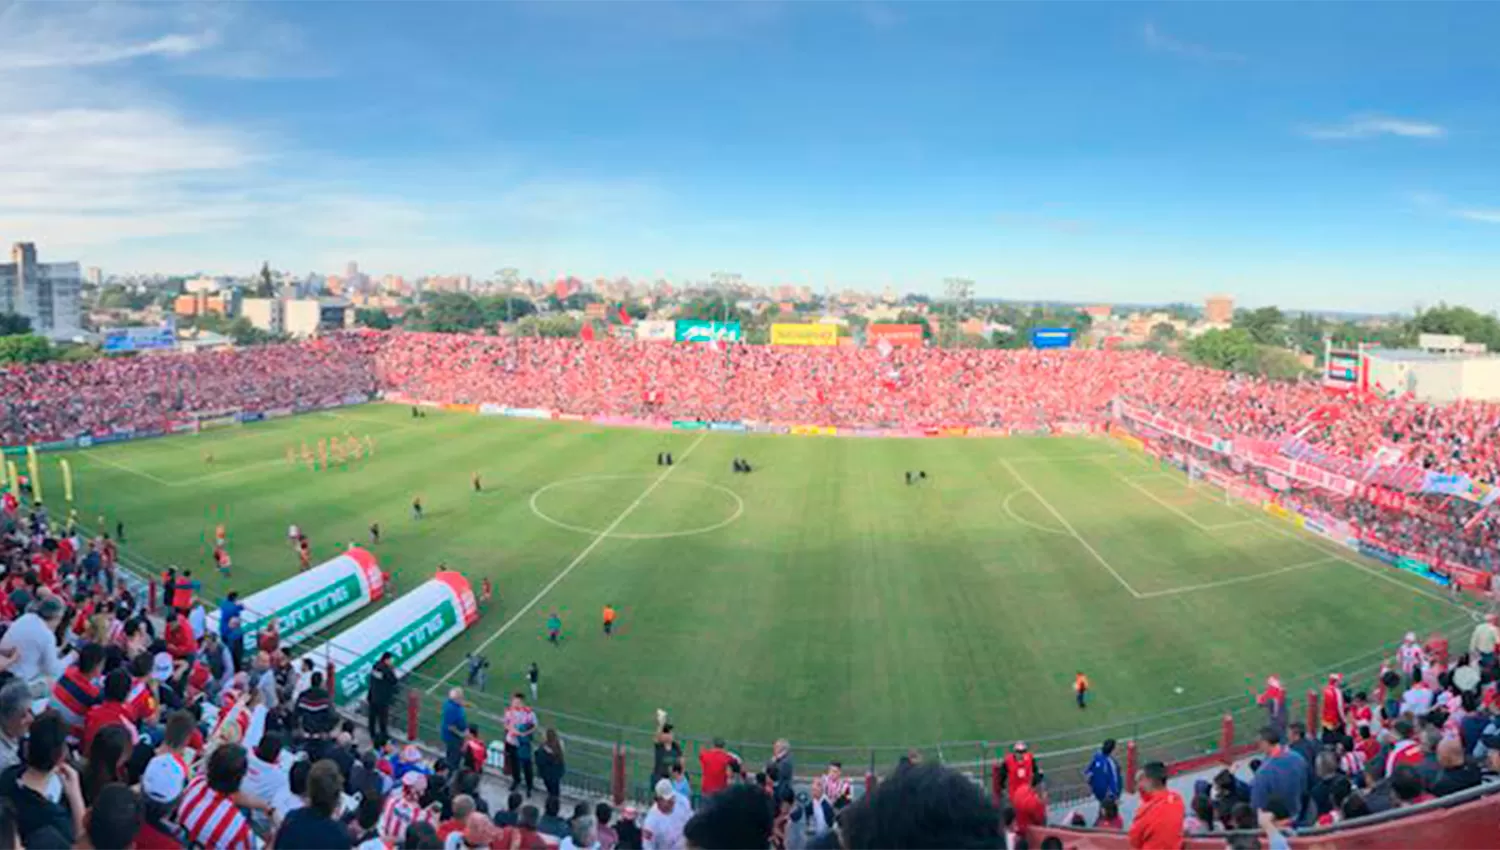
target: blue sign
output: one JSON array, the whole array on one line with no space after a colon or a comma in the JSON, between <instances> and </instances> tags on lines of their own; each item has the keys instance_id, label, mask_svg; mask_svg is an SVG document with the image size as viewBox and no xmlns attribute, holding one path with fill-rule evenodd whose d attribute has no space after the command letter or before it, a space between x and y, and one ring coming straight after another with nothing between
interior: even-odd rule
<instances>
[{"instance_id":1,"label":"blue sign","mask_svg":"<svg viewBox=\"0 0 1500 850\"><path fill-rule=\"evenodd\" d=\"M152 350L170 350L176 347L175 330L170 323L157 327L133 327L105 329L103 333L102 350L106 352L128 352Z\"/></svg>"},{"instance_id":2,"label":"blue sign","mask_svg":"<svg viewBox=\"0 0 1500 850\"><path fill-rule=\"evenodd\" d=\"M1031 331L1030 338L1032 347L1037 349L1060 348L1066 348L1072 346L1075 338L1075 330L1068 328L1035 328Z\"/></svg>"}]
</instances>

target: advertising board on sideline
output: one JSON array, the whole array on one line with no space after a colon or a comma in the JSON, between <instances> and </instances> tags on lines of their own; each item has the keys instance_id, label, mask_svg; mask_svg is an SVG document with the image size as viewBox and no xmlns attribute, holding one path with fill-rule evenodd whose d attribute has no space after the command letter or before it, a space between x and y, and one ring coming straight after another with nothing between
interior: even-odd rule
<instances>
[{"instance_id":1,"label":"advertising board on sideline","mask_svg":"<svg viewBox=\"0 0 1500 850\"><path fill-rule=\"evenodd\" d=\"M775 323L770 326L770 343L774 345L797 346L835 346L838 342L838 325L824 323L808 324Z\"/></svg>"}]
</instances>

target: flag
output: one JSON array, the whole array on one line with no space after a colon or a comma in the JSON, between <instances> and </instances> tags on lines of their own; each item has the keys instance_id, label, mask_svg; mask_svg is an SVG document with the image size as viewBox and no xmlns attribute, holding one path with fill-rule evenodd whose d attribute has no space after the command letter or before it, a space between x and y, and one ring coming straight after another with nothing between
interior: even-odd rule
<instances>
[{"instance_id":1,"label":"flag","mask_svg":"<svg viewBox=\"0 0 1500 850\"><path fill-rule=\"evenodd\" d=\"M585 321L580 330L579 337L585 341L595 341L596 335L592 322Z\"/></svg>"},{"instance_id":2,"label":"flag","mask_svg":"<svg viewBox=\"0 0 1500 850\"><path fill-rule=\"evenodd\" d=\"M618 308L617 318L621 325L629 326L631 323L631 319L622 303Z\"/></svg>"}]
</instances>

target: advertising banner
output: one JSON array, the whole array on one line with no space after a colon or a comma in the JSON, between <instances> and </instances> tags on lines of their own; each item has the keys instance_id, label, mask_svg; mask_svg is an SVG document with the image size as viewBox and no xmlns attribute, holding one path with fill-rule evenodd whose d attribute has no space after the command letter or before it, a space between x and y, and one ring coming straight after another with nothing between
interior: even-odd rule
<instances>
[{"instance_id":1,"label":"advertising banner","mask_svg":"<svg viewBox=\"0 0 1500 850\"><path fill-rule=\"evenodd\" d=\"M194 422L174 422L169 424L168 431L172 433L181 433L196 432L198 429L198 423Z\"/></svg>"},{"instance_id":2,"label":"advertising banner","mask_svg":"<svg viewBox=\"0 0 1500 850\"><path fill-rule=\"evenodd\" d=\"M504 411L504 407L490 403L483 403L478 406L478 413L481 415L503 415Z\"/></svg>"},{"instance_id":3,"label":"advertising banner","mask_svg":"<svg viewBox=\"0 0 1500 850\"><path fill-rule=\"evenodd\" d=\"M872 346L876 345L882 341L893 347L921 347L924 341L922 324L872 324L866 327L866 344Z\"/></svg>"},{"instance_id":4,"label":"advertising banner","mask_svg":"<svg viewBox=\"0 0 1500 850\"><path fill-rule=\"evenodd\" d=\"M264 419L274 419L287 417L293 414L292 408L287 407L269 409L264 412Z\"/></svg>"},{"instance_id":5,"label":"advertising banner","mask_svg":"<svg viewBox=\"0 0 1500 850\"><path fill-rule=\"evenodd\" d=\"M1359 553L1392 566L1399 566L1400 557L1395 553L1387 549L1382 545L1370 540L1360 540L1357 547Z\"/></svg>"},{"instance_id":6,"label":"advertising banner","mask_svg":"<svg viewBox=\"0 0 1500 850\"><path fill-rule=\"evenodd\" d=\"M256 593L240 601L245 607L242 624L246 652L254 652L259 629L272 619L276 620L283 645L291 646L380 599L384 593L383 576L376 558L366 550L355 547L331 560ZM216 610L208 614L207 623L210 631L219 632L219 614Z\"/></svg>"},{"instance_id":7,"label":"advertising banner","mask_svg":"<svg viewBox=\"0 0 1500 850\"><path fill-rule=\"evenodd\" d=\"M1291 515L1284 507L1274 502L1267 502L1264 506L1265 512L1279 519L1286 521L1290 521Z\"/></svg>"},{"instance_id":8,"label":"advertising banner","mask_svg":"<svg viewBox=\"0 0 1500 850\"><path fill-rule=\"evenodd\" d=\"M1422 577L1441 585L1446 586L1448 579L1434 572L1429 564L1418 559L1407 556L1397 558L1396 566L1400 569Z\"/></svg>"},{"instance_id":9,"label":"advertising banner","mask_svg":"<svg viewBox=\"0 0 1500 850\"><path fill-rule=\"evenodd\" d=\"M801 425L794 425L790 427L789 432L794 435L815 436L833 436L837 434L837 428L833 426Z\"/></svg>"},{"instance_id":10,"label":"advertising banner","mask_svg":"<svg viewBox=\"0 0 1500 850\"><path fill-rule=\"evenodd\" d=\"M264 413L257 411L246 411L241 413L239 418L241 422L254 422L263 420L265 417Z\"/></svg>"},{"instance_id":11,"label":"advertising banner","mask_svg":"<svg viewBox=\"0 0 1500 850\"><path fill-rule=\"evenodd\" d=\"M709 342L738 342L741 338L741 325L737 322L719 322L700 320L676 320L675 325L675 341L680 342L702 343Z\"/></svg>"},{"instance_id":12,"label":"advertising banner","mask_svg":"<svg viewBox=\"0 0 1500 850\"><path fill-rule=\"evenodd\" d=\"M472 413L478 413L478 405L472 404L447 403L442 405L442 409L449 412Z\"/></svg>"},{"instance_id":13,"label":"advertising banner","mask_svg":"<svg viewBox=\"0 0 1500 850\"><path fill-rule=\"evenodd\" d=\"M460 573L444 571L369 616L352 628L339 634L332 640L311 650L304 657L313 659L316 669L324 669L331 662L336 670L332 696L336 702L347 703L363 695L368 687L371 670L381 655L390 651L398 676L408 673L451 641L478 620L477 603L468 581Z\"/></svg>"},{"instance_id":14,"label":"advertising banner","mask_svg":"<svg viewBox=\"0 0 1500 850\"><path fill-rule=\"evenodd\" d=\"M679 430L705 430L707 427L706 423L694 420L673 420L672 427Z\"/></svg>"},{"instance_id":15,"label":"advertising banner","mask_svg":"<svg viewBox=\"0 0 1500 850\"><path fill-rule=\"evenodd\" d=\"M588 420L586 416L579 414L571 414L559 413L554 415L554 418L559 421L565 421L580 422Z\"/></svg>"},{"instance_id":16,"label":"advertising banner","mask_svg":"<svg viewBox=\"0 0 1500 850\"><path fill-rule=\"evenodd\" d=\"M100 347L104 352L111 353L158 350L173 350L176 346L175 330L171 323L159 326L110 328L102 331L103 339Z\"/></svg>"},{"instance_id":17,"label":"advertising banner","mask_svg":"<svg viewBox=\"0 0 1500 850\"><path fill-rule=\"evenodd\" d=\"M675 323L671 321L655 320L644 320L634 323L634 331L635 337L638 341L661 342L671 342L676 338Z\"/></svg>"},{"instance_id":18,"label":"advertising banner","mask_svg":"<svg viewBox=\"0 0 1500 850\"><path fill-rule=\"evenodd\" d=\"M1491 585L1491 574L1486 572L1459 565L1444 564L1452 581L1456 581L1461 588L1474 590L1482 592L1488 592Z\"/></svg>"},{"instance_id":19,"label":"advertising banner","mask_svg":"<svg viewBox=\"0 0 1500 850\"><path fill-rule=\"evenodd\" d=\"M503 415L515 418L538 419L552 419L552 411L541 409L515 408L506 407L501 409L502 416Z\"/></svg>"},{"instance_id":20,"label":"advertising banner","mask_svg":"<svg viewBox=\"0 0 1500 850\"><path fill-rule=\"evenodd\" d=\"M707 424L710 431L743 432L747 430L746 426L741 422L712 422Z\"/></svg>"},{"instance_id":21,"label":"advertising banner","mask_svg":"<svg viewBox=\"0 0 1500 850\"><path fill-rule=\"evenodd\" d=\"M784 324L779 323L770 325L770 344L775 345L798 346L835 346L838 342L838 326L831 324Z\"/></svg>"},{"instance_id":22,"label":"advertising banner","mask_svg":"<svg viewBox=\"0 0 1500 850\"><path fill-rule=\"evenodd\" d=\"M1030 341L1033 348L1038 349L1065 348L1069 347L1074 343L1075 331L1069 328L1033 328L1030 334Z\"/></svg>"},{"instance_id":23,"label":"advertising banner","mask_svg":"<svg viewBox=\"0 0 1500 850\"><path fill-rule=\"evenodd\" d=\"M198 425L200 430L207 430L215 428L225 427L239 423L239 414L222 416L199 420Z\"/></svg>"}]
</instances>

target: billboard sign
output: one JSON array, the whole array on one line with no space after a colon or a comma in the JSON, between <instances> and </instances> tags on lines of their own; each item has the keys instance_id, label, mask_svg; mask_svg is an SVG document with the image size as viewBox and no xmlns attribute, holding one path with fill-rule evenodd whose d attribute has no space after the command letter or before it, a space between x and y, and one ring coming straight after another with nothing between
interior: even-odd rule
<instances>
[{"instance_id":1,"label":"billboard sign","mask_svg":"<svg viewBox=\"0 0 1500 850\"><path fill-rule=\"evenodd\" d=\"M741 339L741 325L737 322L719 322L689 319L675 321L675 341L698 343L723 341L736 342Z\"/></svg>"},{"instance_id":2,"label":"billboard sign","mask_svg":"<svg viewBox=\"0 0 1500 850\"><path fill-rule=\"evenodd\" d=\"M634 329L635 337L638 341L667 342L673 341L676 335L674 322L659 320L644 320L634 323Z\"/></svg>"},{"instance_id":3,"label":"billboard sign","mask_svg":"<svg viewBox=\"0 0 1500 850\"><path fill-rule=\"evenodd\" d=\"M1070 328L1033 328L1030 334L1031 347L1038 349L1065 348L1073 346L1076 331Z\"/></svg>"},{"instance_id":4,"label":"billboard sign","mask_svg":"<svg viewBox=\"0 0 1500 850\"><path fill-rule=\"evenodd\" d=\"M835 346L838 342L838 327L833 324L785 324L777 323L770 326L770 344L775 345L800 346Z\"/></svg>"},{"instance_id":5,"label":"billboard sign","mask_svg":"<svg viewBox=\"0 0 1500 850\"><path fill-rule=\"evenodd\" d=\"M876 345L883 341L891 346L920 347L924 341L922 324L870 324L866 330L866 341L868 345Z\"/></svg>"},{"instance_id":6,"label":"billboard sign","mask_svg":"<svg viewBox=\"0 0 1500 850\"><path fill-rule=\"evenodd\" d=\"M155 350L173 350L176 346L175 331L171 323L155 327L127 327L104 329L101 347L103 351L113 353Z\"/></svg>"}]
</instances>

